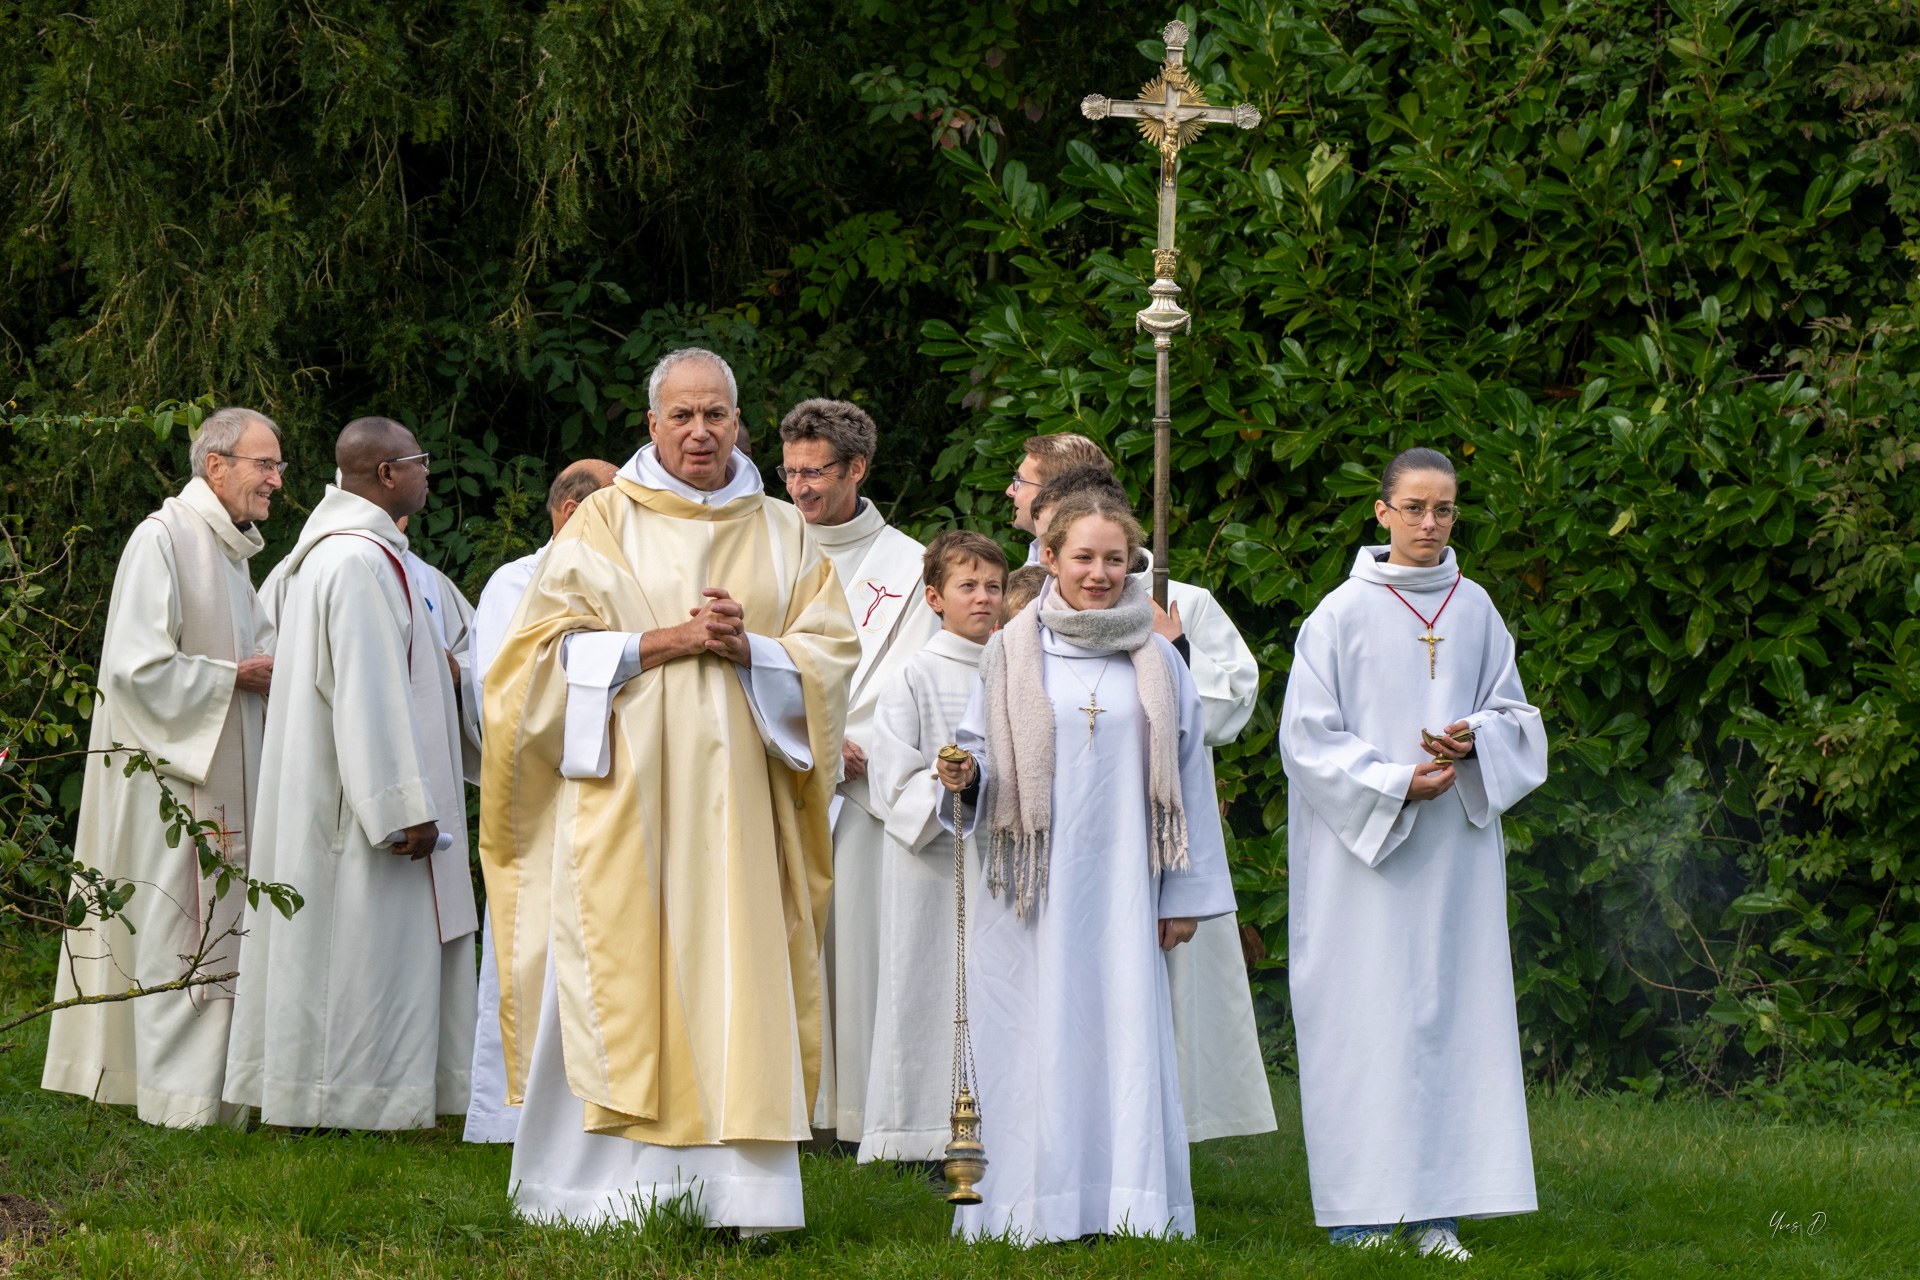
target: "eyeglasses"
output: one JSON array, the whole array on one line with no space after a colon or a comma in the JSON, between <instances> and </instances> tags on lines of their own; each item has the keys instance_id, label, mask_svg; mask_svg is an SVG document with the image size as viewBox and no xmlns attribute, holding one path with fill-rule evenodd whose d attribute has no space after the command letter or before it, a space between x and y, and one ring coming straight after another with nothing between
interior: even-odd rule
<instances>
[{"instance_id":1,"label":"eyeglasses","mask_svg":"<svg viewBox=\"0 0 1920 1280\"><path fill-rule=\"evenodd\" d=\"M287 469L288 463L284 461L275 459L269 459L246 455L240 455L217 450L218 455L235 460L241 460L254 462L262 469L283 476Z\"/></svg>"},{"instance_id":2,"label":"eyeglasses","mask_svg":"<svg viewBox=\"0 0 1920 1280\"><path fill-rule=\"evenodd\" d=\"M428 452L422 452L413 455L409 455L383 460L388 464L417 461L425 469L430 469L432 454Z\"/></svg>"},{"instance_id":3,"label":"eyeglasses","mask_svg":"<svg viewBox=\"0 0 1920 1280\"><path fill-rule=\"evenodd\" d=\"M1403 506L1387 505L1409 523L1416 526L1423 524L1430 513L1439 527L1447 527L1453 524L1458 514L1458 507L1452 504L1440 504L1430 508L1418 503L1409 503Z\"/></svg>"},{"instance_id":4,"label":"eyeglasses","mask_svg":"<svg viewBox=\"0 0 1920 1280\"><path fill-rule=\"evenodd\" d=\"M824 467L806 467L790 468L778 465L775 469L776 476L784 483L790 484L797 481L817 482L827 477L836 468L843 467L845 463L834 463Z\"/></svg>"},{"instance_id":5,"label":"eyeglasses","mask_svg":"<svg viewBox=\"0 0 1920 1280\"><path fill-rule=\"evenodd\" d=\"M1010 488L1016 491L1023 485L1039 487L1043 486L1045 482L1026 479L1016 472L1010 482Z\"/></svg>"}]
</instances>

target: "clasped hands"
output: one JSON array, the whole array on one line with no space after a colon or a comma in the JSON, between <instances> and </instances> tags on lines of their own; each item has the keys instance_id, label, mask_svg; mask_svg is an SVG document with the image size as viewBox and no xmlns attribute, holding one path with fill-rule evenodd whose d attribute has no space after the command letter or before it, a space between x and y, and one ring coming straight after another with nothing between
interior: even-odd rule
<instances>
[{"instance_id":1,"label":"clasped hands","mask_svg":"<svg viewBox=\"0 0 1920 1280\"><path fill-rule=\"evenodd\" d=\"M688 621L669 628L661 628L645 632L642 638L642 665L649 668L665 661L710 653L747 667L751 667L751 651L746 631L743 606L723 588L707 587L701 591L706 603L690 608Z\"/></svg>"},{"instance_id":2,"label":"clasped hands","mask_svg":"<svg viewBox=\"0 0 1920 1280\"><path fill-rule=\"evenodd\" d=\"M1430 800L1444 794L1453 787L1457 778L1454 764L1468 755L1473 749L1471 738L1460 740L1452 736L1469 730L1466 720L1459 720L1445 727L1440 734L1423 741L1422 748L1436 757L1415 766L1406 797L1407 802Z\"/></svg>"}]
</instances>

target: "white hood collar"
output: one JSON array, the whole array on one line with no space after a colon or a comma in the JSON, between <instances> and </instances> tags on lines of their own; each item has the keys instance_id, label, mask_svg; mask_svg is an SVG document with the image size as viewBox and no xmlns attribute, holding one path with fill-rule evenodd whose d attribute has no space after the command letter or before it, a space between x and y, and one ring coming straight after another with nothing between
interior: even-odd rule
<instances>
[{"instance_id":1,"label":"white hood collar","mask_svg":"<svg viewBox=\"0 0 1920 1280\"><path fill-rule=\"evenodd\" d=\"M737 499L765 492L761 474L746 454L736 449L731 458L732 473L725 485L712 492L697 489L669 473L658 460L656 445L649 443L636 452L620 470L620 476L643 487L667 492L702 506L719 507Z\"/></svg>"}]
</instances>

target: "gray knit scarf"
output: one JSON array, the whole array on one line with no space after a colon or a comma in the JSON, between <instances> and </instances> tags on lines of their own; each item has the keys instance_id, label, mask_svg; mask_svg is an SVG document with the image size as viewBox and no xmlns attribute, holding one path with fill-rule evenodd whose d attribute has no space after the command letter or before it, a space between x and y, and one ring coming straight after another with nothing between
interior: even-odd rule
<instances>
[{"instance_id":1,"label":"gray knit scarf","mask_svg":"<svg viewBox=\"0 0 1920 1280\"><path fill-rule=\"evenodd\" d=\"M1018 917L1024 918L1046 897L1055 752L1053 715L1035 713L1036 708L1052 708L1044 682L1043 626L1062 640L1089 650L1130 653L1149 734L1150 861L1153 874L1190 866L1179 766L1179 709L1173 677L1160 647L1152 643L1153 608L1146 586L1130 577L1118 602L1110 609L1077 611L1059 605L1052 582L991 639L982 657L981 674L985 686L986 754L991 770L987 885L996 898L1005 887Z\"/></svg>"}]
</instances>

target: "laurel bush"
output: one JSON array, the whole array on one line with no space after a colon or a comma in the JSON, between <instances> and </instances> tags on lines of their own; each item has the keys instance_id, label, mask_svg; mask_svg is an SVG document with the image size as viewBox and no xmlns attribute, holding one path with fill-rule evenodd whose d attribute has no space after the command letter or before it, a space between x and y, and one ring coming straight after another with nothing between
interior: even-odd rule
<instances>
[{"instance_id":1,"label":"laurel bush","mask_svg":"<svg viewBox=\"0 0 1920 1280\"><path fill-rule=\"evenodd\" d=\"M1195 326L1175 347L1173 574L1212 586L1255 644L1267 676L1254 726L1224 758L1243 910L1264 932L1266 994L1284 1004L1286 877L1283 780L1272 737L1297 624L1375 537L1370 501L1385 458L1414 443L1443 447L1459 462L1465 515L1456 537L1466 571L1489 588L1518 638L1523 676L1554 737L1551 780L1507 819L1514 944L1527 1061L1541 1078L1580 1085L1775 1077L1803 1058L1888 1051L1920 1034L1920 859L1911 851L1920 657L1915 648L1917 385L1912 369L1913 74L1891 43L1912 33L1912 14L1877 5L1733 3L1349 4L1226 0L1199 16L1190 61L1215 101L1254 101L1269 121L1249 136L1212 128L1183 155L1179 280ZM977 229L1017 273L978 295L964 324L928 320L923 335L975 417L949 440L941 472L979 490L1001 480L1029 433L1080 430L1124 457L1144 503L1150 477L1151 345L1131 331L1150 276L1154 167L1138 141L1102 125L1047 183L991 140L960 157ZM1110 233L1090 249L1065 233L1092 218Z\"/></svg>"}]
</instances>

